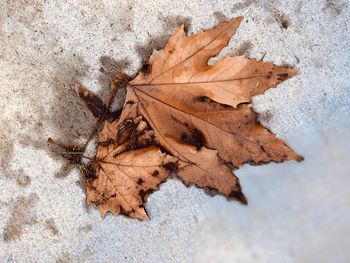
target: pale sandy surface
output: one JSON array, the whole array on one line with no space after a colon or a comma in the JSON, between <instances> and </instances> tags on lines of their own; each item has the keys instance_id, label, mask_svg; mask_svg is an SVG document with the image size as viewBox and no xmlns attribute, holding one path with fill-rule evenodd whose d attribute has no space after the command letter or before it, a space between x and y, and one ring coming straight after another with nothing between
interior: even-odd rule
<instances>
[{"instance_id":1,"label":"pale sandy surface","mask_svg":"<svg viewBox=\"0 0 350 263\"><path fill-rule=\"evenodd\" d=\"M350 261L350 20L350 1L244 1L174 1L170 0L128 1L106 0L102 1L0 0L0 258L0 262L208 262L346 263ZM201 190L186 188L176 179L169 179L150 199L146 206L152 221L144 222L109 216L102 220L96 209L84 207L84 196L78 171L73 169L69 174L63 172L64 162L52 154L45 142L48 136L67 142L82 143L90 131L93 121L91 115L82 109L70 88L77 81L95 91L104 92L110 79L110 72L120 70L133 75L154 48L160 48L168 37L181 22L188 24L190 33L213 26L221 19L239 15L246 16L236 36L221 54L245 54L259 59L266 52L265 60L298 67L301 72L298 76L254 99L254 107L261 115L260 121L305 157L303 164L293 162L252 167L247 165L237 172L250 203L246 208L235 202L228 202L222 197L209 197Z\"/></svg>"}]
</instances>

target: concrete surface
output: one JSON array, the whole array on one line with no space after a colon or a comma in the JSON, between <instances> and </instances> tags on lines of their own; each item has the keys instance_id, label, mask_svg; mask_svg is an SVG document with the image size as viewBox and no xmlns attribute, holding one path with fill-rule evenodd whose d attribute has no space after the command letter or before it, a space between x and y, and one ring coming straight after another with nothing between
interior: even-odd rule
<instances>
[{"instance_id":1,"label":"concrete surface","mask_svg":"<svg viewBox=\"0 0 350 263\"><path fill-rule=\"evenodd\" d=\"M163 0L98 1L0 0L0 258L0 262L214 262L342 263L350 262L350 132L350 15L349 1L341 0L281 1L209 1L199 0L185 1ZM78 101L70 88L77 81L104 95L113 71L120 70L134 75L154 48L159 48L180 23L187 23L190 32L212 27L220 20L238 15L246 16L237 33L220 57L226 54L245 54L260 59L266 51L265 60L296 66L302 71L298 76L254 99L254 107L261 115L260 121L305 157L304 163L291 162L254 167L247 165L237 172L250 203L246 208L235 202L228 202L222 197L209 197L201 190L184 187L177 179L170 179L148 200L147 209L151 217L151 222L141 222L123 217L107 216L103 221L95 208L85 207L80 174L75 168L64 172L64 161L51 153L45 142L48 136L65 142L82 143L92 128L92 116L78 105Z\"/></svg>"}]
</instances>

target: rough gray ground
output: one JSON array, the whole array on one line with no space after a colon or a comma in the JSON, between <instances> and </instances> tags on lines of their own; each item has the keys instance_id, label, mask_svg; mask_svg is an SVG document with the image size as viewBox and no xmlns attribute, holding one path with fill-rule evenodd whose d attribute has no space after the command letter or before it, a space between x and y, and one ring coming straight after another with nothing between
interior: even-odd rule
<instances>
[{"instance_id":1,"label":"rough gray ground","mask_svg":"<svg viewBox=\"0 0 350 263\"><path fill-rule=\"evenodd\" d=\"M333 0L291 1L178 1L170 0L90 1L0 0L0 220L0 262L245 262L302 262L335 263L350 262L350 132L350 14L350 1ZM154 48L161 48L167 38L180 23L187 23L190 33L213 26L220 20L243 14L245 18L234 38L220 56L227 54L245 54L258 59L266 53L265 60L298 67L301 71L298 76L254 99L254 107L261 115L260 121L305 157L305 161L252 167L248 165L237 171L250 204L244 207L235 202L228 202L222 197L209 197L201 190L185 187L176 179L169 180L149 198L147 209L151 217L151 222L141 222L123 217L108 216L103 220L96 209L85 207L79 172L75 169L65 173L63 160L52 154L45 142L48 137L58 138L64 142L83 143L93 124L92 115L81 108L71 89L74 83L79 82L101 94L105 94L113 71L120 70L134 75Z\"/></svg>"}]
</instances>

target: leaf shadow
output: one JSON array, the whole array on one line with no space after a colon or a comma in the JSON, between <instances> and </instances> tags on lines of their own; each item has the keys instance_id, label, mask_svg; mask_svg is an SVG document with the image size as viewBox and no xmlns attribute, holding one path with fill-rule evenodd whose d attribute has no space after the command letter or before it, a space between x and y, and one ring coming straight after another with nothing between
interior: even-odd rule
<instances>
[{"instance_id":1,"label":"leaf shadow","mask_svg":"<svg viewBox=\"0 0 350 263\"><path fill-rule=\"evenodd\" d=\"M168 39L182 23L185 25L185 32L191 31L192 18L187 16L168 16L164 17L160 15L158 18L162 25L162 33L150 37L148 41L144 44L142 43L138 43L135 45L135 49L141 59L142 65L146 63L151 55L154 49L159 50L164 46Z\"/></svg>"}]
</instances>

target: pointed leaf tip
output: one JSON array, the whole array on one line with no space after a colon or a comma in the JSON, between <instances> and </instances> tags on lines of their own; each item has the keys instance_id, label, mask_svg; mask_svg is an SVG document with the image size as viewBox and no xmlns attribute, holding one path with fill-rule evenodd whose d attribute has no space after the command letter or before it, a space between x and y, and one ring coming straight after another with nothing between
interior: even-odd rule
<instances>
[{"instance_id":1,"label":"pointed leaf tip","mask_svg":"<svg viewBox=\"0 0 350 263\"><path fill-rule=\"evenodd\" d=\"M241 204L248 205L248 201L244 194L243 194L241 190L237 190L239 191L235 191L231 192L231 193L228 197L228 199L234 199L240 202Z\"/></svg>"}]
</instances>

